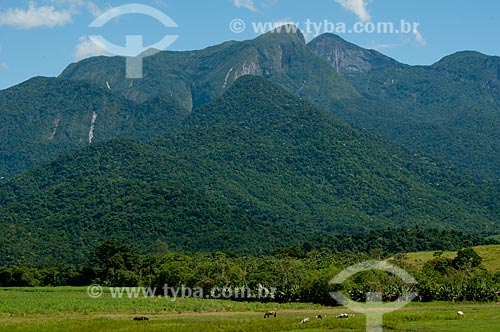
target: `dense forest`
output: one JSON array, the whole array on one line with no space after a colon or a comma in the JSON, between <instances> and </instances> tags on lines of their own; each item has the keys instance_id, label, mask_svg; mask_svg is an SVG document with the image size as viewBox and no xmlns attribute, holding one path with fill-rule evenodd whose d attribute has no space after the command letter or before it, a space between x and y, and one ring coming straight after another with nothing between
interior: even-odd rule
<instances>
[{"instance_id":1,"label":"dense forest","mask_svg":"<svg viewBox=\"0 0 500 332\"><path fill-rule=\"evenodd\" d=\"M90 143L101 142L116 138L133 138L137 140L145 140L167 134L179 125L188 113L180 107L174 99L168 96L160 96L143 103L136 103L102 88L83 82L51 78L36 77L9 89L0 91L0 122L2 123L0 151L0 177L4 178L28 169L68 152L87 147Z\"/></svg>"},{"instance_id":2,"label":"dense forest","mask_svg":"<svg viewBox=\"0 0 500 332\"><path fill-rule=\"evenodd\" d=\"M0 223L3 231L0 235L0 265L12 265L40 263L50 265L55 262L78 263L85 261L85 250L111 238L135 244L145 252L157 240L167 242L173 251L226 252L241 255L263 255L281 247L292 246L339 234L398 226L447 229L490 235L498 233L498 188L484 183L478 183L425 156L412 154L367 131L354 128L263 79L245 75L235 83L224 96L194 111L183 124L183 129L166 137L147 142L117 140L93 144L88 148L61 156L54 161L0 183Z\"/></svg>"}]
</instances>

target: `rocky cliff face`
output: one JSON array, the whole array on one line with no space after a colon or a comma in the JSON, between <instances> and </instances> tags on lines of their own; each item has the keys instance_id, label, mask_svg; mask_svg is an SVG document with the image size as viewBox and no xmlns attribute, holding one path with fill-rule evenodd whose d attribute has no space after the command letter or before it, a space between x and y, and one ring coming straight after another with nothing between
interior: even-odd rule
<instances>
[{"instance_id":1,"label":"rocky cliff face","mask_svg":"<svg viewBox=\"0 0 500 332\"><path fill-rule=\"evenodd\" d=\"M326 108L332 100L347 99L358 96L357 92L345 78L330 67L307 47L303 34L294 26L283 26L282 28L271 31L254 39L240 42L228 42L201 50L179 52L163 51L144 59L143 78L139 80L126 79L124 71L124 59L120 57L99 57L83 60L70 66L59 76L62 78L87 82L109 90L108 84L113 92L140 103L159 96L169 96L176 99L177 103L189 111L221 95L240 77L246 75L262 76L302 97L307 98ZM318 103L317 95L321 96Z\"/></svg>"},{"instance_id":2,"label":"rocky cliff face","mask_svg":"<svg viewBox=\"0 0 500 332\"><path fill-rule=\"evenodd\" d=\"M311 41L308 45L309 49L319 56L326 60L338 73L347 74L353 74L366 73L376 68L399 64L395 60L380 53L374 50L365 49L350 43L338 36L333 34L324 34Z\"/></svg>"}]
</instances>

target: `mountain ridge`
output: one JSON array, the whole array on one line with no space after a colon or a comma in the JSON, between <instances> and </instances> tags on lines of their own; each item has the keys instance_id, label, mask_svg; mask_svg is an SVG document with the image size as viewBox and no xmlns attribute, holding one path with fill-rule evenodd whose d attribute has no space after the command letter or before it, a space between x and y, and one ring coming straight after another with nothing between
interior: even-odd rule
<instances>
[{"instance_id":1,"label":"mountain ridge","mask_svg":"<svg viewBox=\"0 0 500 332\"><path fill-rule=\"evenodd\" d=\"M77 82L82 81L119 97L123 97L139 105L154 98L170 100L165 107L173 112L171 120L168 111L164 119L157 117L145 119L144 134L152 138L155 132L162 135L175 128L194 109L219 97L242 75L251 74L264 77L357 127L370 129L415 153L422 153L453 166L477 179L498 183L500 179L500 139L498 135L500 112L500 61L498 57L491 57L472 52L460 52L444 58L432 66L411 66L402 64L378 52L361 48L334 35L321 35L305 46L302 35L271 32L251 40L240 42L232 41L197 51L163 52L144 59L144 78L140 80L125 80L125 59L118 57L102 57L87 59L69 66L58 78ZM8 175L35 165L35 161L19 160L7 153L2 155L9 168ZM23 123L16 123L9 132L3 132L0 138L10 142L8 136L20 137L26 129ZM52 93L40 97L48 105L56 105L59 97ZM44 148L28 142L21 149L36 151ZM157 124L163 120L165 130L148 130L148 126ZM42 152L34 154L46 160L55 154ZM13 103L1 103L3 90L0 94L0 108L13 107ZM138 133L131 131L120 137L132 138ZM25 91L12 99L20 98L32 92ZM42 125L50 127L53 119ZM316 46L323 40L321 51ZM98 115L96 125L103 119ZM10 143L3 150L8 152ZM96 139L105 137L96 134Z\"/></svg>"},{"instance_id":2,"label":"mountain ridge","mask_svg":"<svg viewBox=\"0 0 500 332\"><path fill-rule=\"evenodd\" d=\"M119 92L133 100L145 100L159 93L169 93L178 94L182 100L187 99L182 105L192 109L219 96L239 77L247 74L262 76L289 89L299 95L307 95L308 84L304 84L304 80L316 76L320 77L323 84L335 89L341 89L340 93L333 94L318 84L313 87L336 100L357 96L357 92L351 87L349 82L332 70L310 51L300 30L289 32L286 28L278 31L274 30L259 36L254 39L238 42L230 41L201 50L177 52L163 51L144 59L144 78L130 88L134 81L125 79L124 71L123 58L116 57L110 58L102 57L96 62L87 59L67 67L58 77L79 80L84 80L100 86L105 86L105 82L109 81L111 85L119 88ZM160 91L150 85L161 83L172 88L172 91ZM145 80L152 80L147 87L151 89L147 92L136 85ZM170 82L172 78L182 87L175 90ZM304 78L304 65L310 71ZM95 76L96 68L105 72Z\"/></svg>"},{"instance_id":3,"label":"mountain ridge","mask_svg":"<svg viewBox=\"0 0 500 332\"><path fill-rule=\"evenodd\" d=\"M395 60L375 50L365 49L349 42L337 35L330 33L325 33L311 40L307 45L315 54L323 58L338 72L348 75L352 75L369 72L374 69L387 66L402 66L402 64Z\"/></svg>"}]
</instances>

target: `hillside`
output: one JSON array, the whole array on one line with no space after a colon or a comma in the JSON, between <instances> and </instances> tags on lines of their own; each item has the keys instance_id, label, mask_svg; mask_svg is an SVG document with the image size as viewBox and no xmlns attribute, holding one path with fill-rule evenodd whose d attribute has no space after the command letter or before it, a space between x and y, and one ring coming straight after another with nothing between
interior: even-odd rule
<instances>
[{"instance_id":1,"label":"hillside","mask_svg":"<svg viewBox=\"0 0 500 332\"><path fill-rule=\"evenodd\" d=\"M488 271L493 272L498 272L500 269L500 245L486 245L482 246L478 246L472 247L478 254L482 259L482 264ZM413 268L417 269L421 269L425 264L436 257L434 256L435 252L411 252L406 254L404 262ZM451 259L455 258L457 254L456 252L448 251L443 251L440 257Z\"/></svg>"},{"instance_id":2,"label":"hillside","mask_svg":"<svg viewBox=\"0 0 500 332\"><path fill-rule=\"evenodd\" d=\"M194 111L185 122L181 131L147 143L119 140L94 144L80 151L63 156L50 163L4 181L0 186L0 227L5 230L1 235L0 265L20 263L48 264L53 261L80 262L85 260L86 251L105 240L112 238L135 244L146 251L158 240L165 242L174 251L225 251L242 254L257 254L321 237L327 234L390 226L419 225L488 233L499 232L499 209L496 189L475 183L426 158L411 154L366 131L355 129L262 78L243 76L222 97Z\"/></svg>"},{"instance_id":3,"label":"hillside","mask_svg":"<svg viewBox=\"0 0 500 332\"><path fill-rule=\"evenodd\" d=\"M413 151L423 152L477 178L496 182L500 181L500 138L498 134L500 126L500 57L489 56L476 52L461 52L448 56L431 66L410 66L399 63L372 50L365 50L349 43L337 36L329 34L317 37L307 45L316 53L321 56L348 79L364 98L356 100L344 101L333 110L334 114L356 126L373 129L396 143L404 146Z\"/></svg>"},{"instance_id":4,"label":"hillside","mask_svg":"<svg viewBox=\"0 0 500 332\"><path fill-rule=\"evenodd\" d=\"M6 177L52 159L61 154L72 150L85 147L90 144L115 138L124 137L140 140L164 135L180 124L187 114L171 97L158 97L141 104L134 103L105 89L97 88L85 82L79 82L60 79L37 77L9 89L0 91L0 120L2 127L0 134L0 159L0 177Z\"/></svg>"}]
</instances>

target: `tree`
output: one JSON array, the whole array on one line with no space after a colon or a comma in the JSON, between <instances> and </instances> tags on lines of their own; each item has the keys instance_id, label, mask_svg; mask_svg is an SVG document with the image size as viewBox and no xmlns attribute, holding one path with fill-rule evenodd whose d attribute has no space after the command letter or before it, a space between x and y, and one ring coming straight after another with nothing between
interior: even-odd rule
<instances>
[{"instance_id":1,"label":"tree","mask_svg":"<svg viewBox=\"0 0 500 332\"><path fill-rule=\"evenodd\" d=\"M477 267L482 263L482 259L473 248L466 248L458 251L457 255L452 263L454 268L462 270L465 270Z\"/></svg>"},{"instance_id":2,"label":"tree","mask_svg":"<svg viewBox=\"0 0 500 332\"><path fill-rule=\"evenodd\" d=\"M94 251L94 260L97 266L98 275L102 282L112 284L118 280L117 277L124 274L119 271L129 271L134 272L139 268L140 260L140 256L137 249L133 246L128 245L116 240L109 240L96 247ZM125 279L130 280L130 275L126 278L119 277L120 281Z\"/></svg>"}]
</instances>

